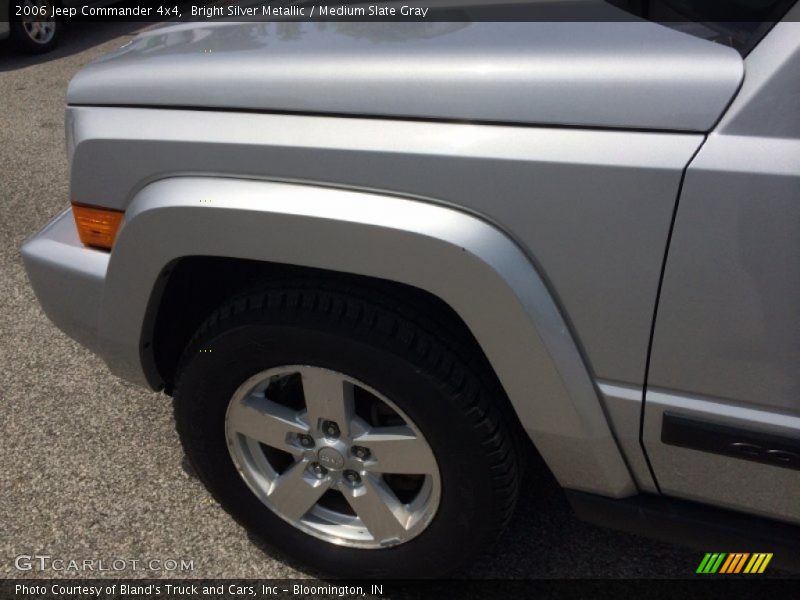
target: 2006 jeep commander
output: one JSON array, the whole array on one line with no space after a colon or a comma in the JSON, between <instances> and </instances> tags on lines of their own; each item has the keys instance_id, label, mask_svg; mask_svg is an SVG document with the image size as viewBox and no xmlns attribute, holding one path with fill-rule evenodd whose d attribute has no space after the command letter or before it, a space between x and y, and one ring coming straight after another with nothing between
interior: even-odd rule
<instances>
[{"instance_id":1,"label":"2006 jeep commander","mask_svg":"<svg viewBox=\"0 0 800 600\"><path fill-rule=\"evenodd\" d=\"M701 36L652 22L211 23L174 25L144 33L111 55L84 68L69 85L66 117L72 205L23 245L25 266L38 298L53 323L105 359L113 374L174 396L177 424L187 454L209 491L251 532L313 568L338 575L431 576L451 571L497 539L515 509L527 437L583 516L682 531L701 523L718 532L759 534L770 552L795 536L800 518L800 17L797 5L775 27Z\"/></svg>"}]
</instances>

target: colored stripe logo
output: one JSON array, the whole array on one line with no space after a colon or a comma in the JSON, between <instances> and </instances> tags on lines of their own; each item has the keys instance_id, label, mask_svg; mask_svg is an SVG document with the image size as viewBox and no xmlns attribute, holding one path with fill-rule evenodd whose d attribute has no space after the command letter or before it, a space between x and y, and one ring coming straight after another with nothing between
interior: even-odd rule
<instances>
[{"instance_id":1,"label":"colored stripe logo","mask_svg":"<svg viewBox=\"0 0 800 600\"><path fill-rule=\"evenodd\" d=\"M773 557L773 553L706 553L703 559L697 568L696 573L701 574L757 574L764 573L767 566Z\"/></svg>"}]
</instances>

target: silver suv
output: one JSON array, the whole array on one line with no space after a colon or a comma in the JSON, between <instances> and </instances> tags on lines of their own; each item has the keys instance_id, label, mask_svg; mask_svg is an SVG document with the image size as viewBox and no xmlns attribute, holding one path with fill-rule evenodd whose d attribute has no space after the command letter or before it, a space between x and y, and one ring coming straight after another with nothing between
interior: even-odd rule
<instances>
[{"instance_id":1,"label":"silver suv","mask_svg":"<svg viewBox=\"0 0 800 600\"><path fill-rule=\"evenodd\" d=\"M317 571L350 576L434 576L461 565L497 540L515 509L525 457L535 448L583 517L656 535L714 540L788 556L800 518L800 6L774 26L705 37L651 22L206 23L174 25L148 32L80 72L68 87L66 121L73 205L23 245L24 263L38 298L53 323L102 357L119 377L174 396L176 421L186 452L209 492L254 535Z\"/></svg>"}]
</instances>

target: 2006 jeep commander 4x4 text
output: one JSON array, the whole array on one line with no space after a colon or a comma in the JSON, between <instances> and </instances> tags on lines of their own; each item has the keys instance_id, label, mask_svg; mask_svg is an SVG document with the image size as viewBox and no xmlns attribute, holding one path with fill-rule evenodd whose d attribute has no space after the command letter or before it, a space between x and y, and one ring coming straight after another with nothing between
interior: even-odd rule
<instances>
[{"instance_id":1,"label":"2006 jeep commander 4x4 text","mask_svg":"<svg viewBox=\"0 0 800 600\"><path fill-rule=\"evenodd\" d=\"M316 570L347 576L431 576L446 573L491 545L506 526L516 503L528 437L582 516L677 532L702 524L720 534L759 536L768 552L796 539L800 509L800 28L797 5L769 31L759 29L731 46L652 22L552 23L215 23L174 25L143 33L117 52L83 69L69 85L66 114L72 205L23 246L24 266L50 320L104 359L119 377L175 396L177 425L187 454L210 492L253 534Z\"/></svg>"}]
</instances>

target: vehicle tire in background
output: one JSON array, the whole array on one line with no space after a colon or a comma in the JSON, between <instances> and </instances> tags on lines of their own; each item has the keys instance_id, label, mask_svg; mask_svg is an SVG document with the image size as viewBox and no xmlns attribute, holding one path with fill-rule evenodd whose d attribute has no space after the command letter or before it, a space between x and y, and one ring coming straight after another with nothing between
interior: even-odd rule
<instances>
[{"instance_id":1,"label":"vehicle tire in background","mask_svg":"<svg viewBox=\"0 0 800 600\"><path fill-rule=\"evenodd\" d=\"M519 459L509 415L501 409L496 380L463 355L475 350L454 346L448 334L388 296L325 282L288 281L236 298L215 312L200 328L182 356L174 392L177 427L186 452L203 483L235 518L266 545L319 573L344 577L432 577L444 575L493 545L513 514L519 483Z\"/></svg>"},{"instance_id":2,"label":"vehicle tire in background","mask_svg":"<svg viewBox=\"0 0 800 600\"><path fill-rule=\"evenodd\" d=\"M26 52L35 54L48 52L57 46L59 40L61 25L57 20L44 17L39 14L33 14L29 11L43 10L48 15L52 14L51 3L43 0L25 0L21 6L30 13L22 16L10 15L10 33L12 40L16 47Z\"/></svg>"}]
</instances>

